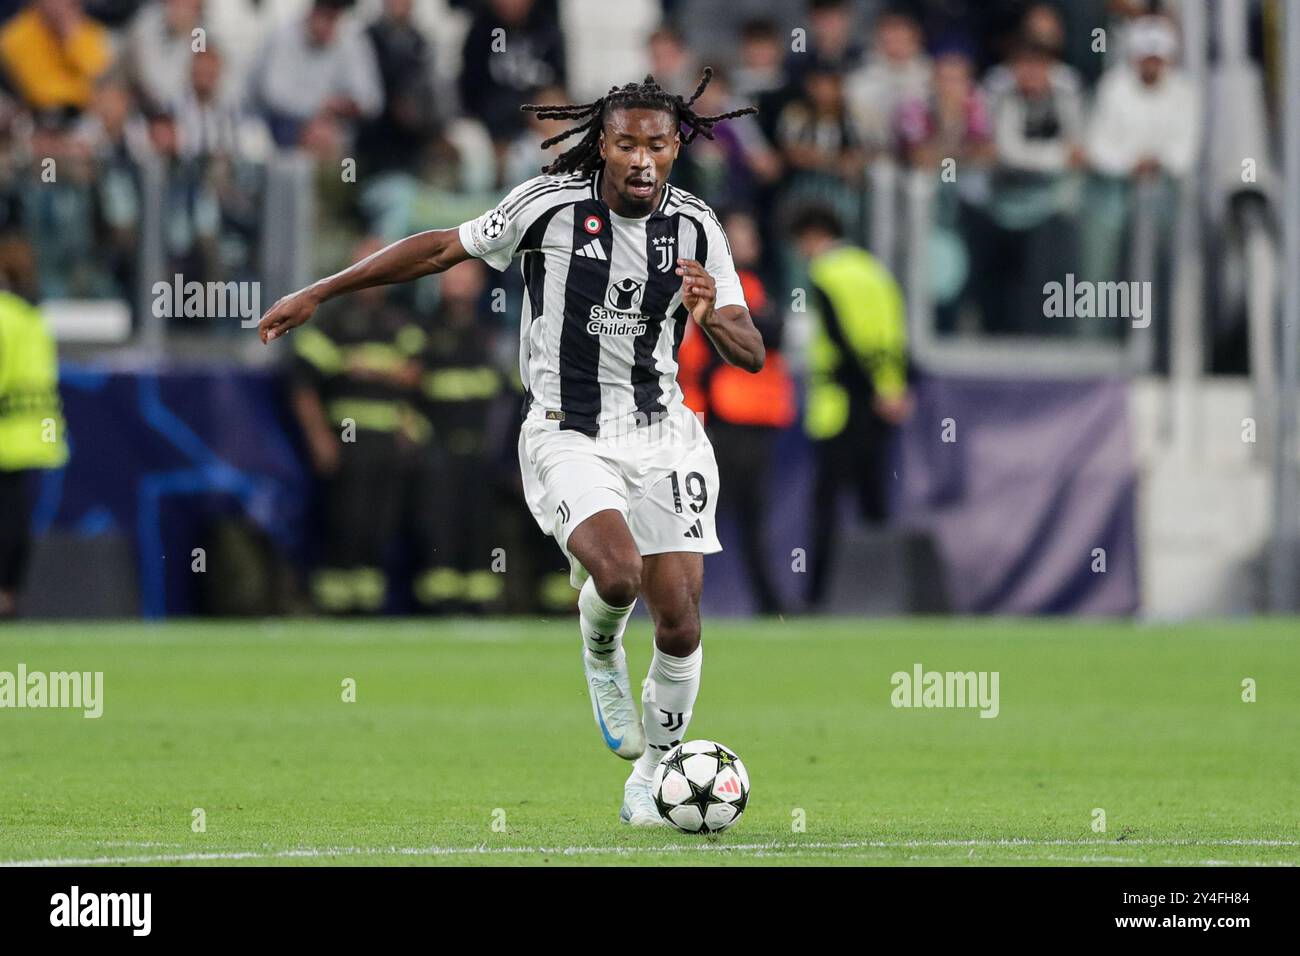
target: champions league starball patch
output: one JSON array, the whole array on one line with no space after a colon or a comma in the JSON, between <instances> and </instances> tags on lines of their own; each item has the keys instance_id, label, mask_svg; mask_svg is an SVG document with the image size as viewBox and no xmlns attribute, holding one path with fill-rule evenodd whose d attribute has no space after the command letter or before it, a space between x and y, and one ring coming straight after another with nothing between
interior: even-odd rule
<instances>
[{"instance_id":1,"label":"champions league starball patch","mask_svg":"<svg viewBox=\"0 0 1300 956\"><path fill-rule=\"evenodd\" d=\"M484 220L482 228L483 236L489 240L497 239L503 234L506 224L505 214L498 208L488 213Z\"/></svg>"}]
</instances>

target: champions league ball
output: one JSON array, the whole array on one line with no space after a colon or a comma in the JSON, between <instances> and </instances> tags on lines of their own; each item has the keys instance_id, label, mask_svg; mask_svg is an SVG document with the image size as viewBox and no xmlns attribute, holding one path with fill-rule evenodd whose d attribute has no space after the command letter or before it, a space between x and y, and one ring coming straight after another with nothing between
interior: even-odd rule
<instances>
[{"instance_id":1,"label":"champions league ball","mask_svg":"<svg viewBox=\"0 0 1300 956\"><path fill-rule=\"evenodd\" d=\"M660 814L664 820L679 830L689 833L717 833L733 825L743 814L748 801L750 788L748 773L740 758L728 748L714 741L696 740L677 745L662 758L653 775L652 794Z\"/></svg>"}]
</instances>

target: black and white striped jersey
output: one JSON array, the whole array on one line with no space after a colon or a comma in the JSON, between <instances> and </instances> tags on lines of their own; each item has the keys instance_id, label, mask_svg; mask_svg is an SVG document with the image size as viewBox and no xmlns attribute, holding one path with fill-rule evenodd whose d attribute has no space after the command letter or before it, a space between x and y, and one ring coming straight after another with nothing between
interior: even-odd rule
<instances>
[{"instance_id":1,"label":"black and white striped jersey","mask_svg":"<svg viewBox=\"0 0 1300 956\"><path fill-rule=\"evenodd\" d=\"M534 178L516 188L494 209L460 226L459 235L465 250L502 272L518 254L526 290L521 327L520 372L527 391L527 417L554 428L576 430L590 436L620 434L681 407L682 395L676 379L678 350L689 314L681 302L681 278L675 274L677 257L699 260L715 281L717 292L715 306L746 305L727 241L713 210L691 194L665 183L659 205L649 216L633 220L618 215L600 198L600 172Z\"/></svg>"}]
</instances>

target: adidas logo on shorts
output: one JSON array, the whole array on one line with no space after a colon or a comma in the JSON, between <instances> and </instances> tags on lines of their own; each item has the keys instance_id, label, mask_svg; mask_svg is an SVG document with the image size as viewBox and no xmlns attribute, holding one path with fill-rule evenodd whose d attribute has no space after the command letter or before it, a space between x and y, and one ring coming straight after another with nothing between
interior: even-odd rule
<instances>
[{"instance_id":1,"label":"adidas logo on shorts","mask_svg":"<svg viewBox=\"0 0 1300 956\"><path fill-rule=\"evenodd\" d=\"M689 538L703 539L701 521L698 518L693 524L689 530L685 533L684 537Z\"/></svg>"}]
</instances>

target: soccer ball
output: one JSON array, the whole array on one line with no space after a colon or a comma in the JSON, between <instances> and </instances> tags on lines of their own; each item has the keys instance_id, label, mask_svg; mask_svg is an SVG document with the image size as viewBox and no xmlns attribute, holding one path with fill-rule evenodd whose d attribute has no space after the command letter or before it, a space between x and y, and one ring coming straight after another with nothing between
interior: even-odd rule
<instances>
[{"instance_id":1,"label":"soccer ball","mask_svg":"<svg viewBox=\"0 0 1300 956\"><path fill-rule=\"evenodd\" d=\"M734 751L714 741L695 740L676 745L662 758L653 775L652 794L660 814L674 828L689 833L715 833L727 829L738 820L746 808L750 787L747 769Z\"/></svg>"}]
</instances>

